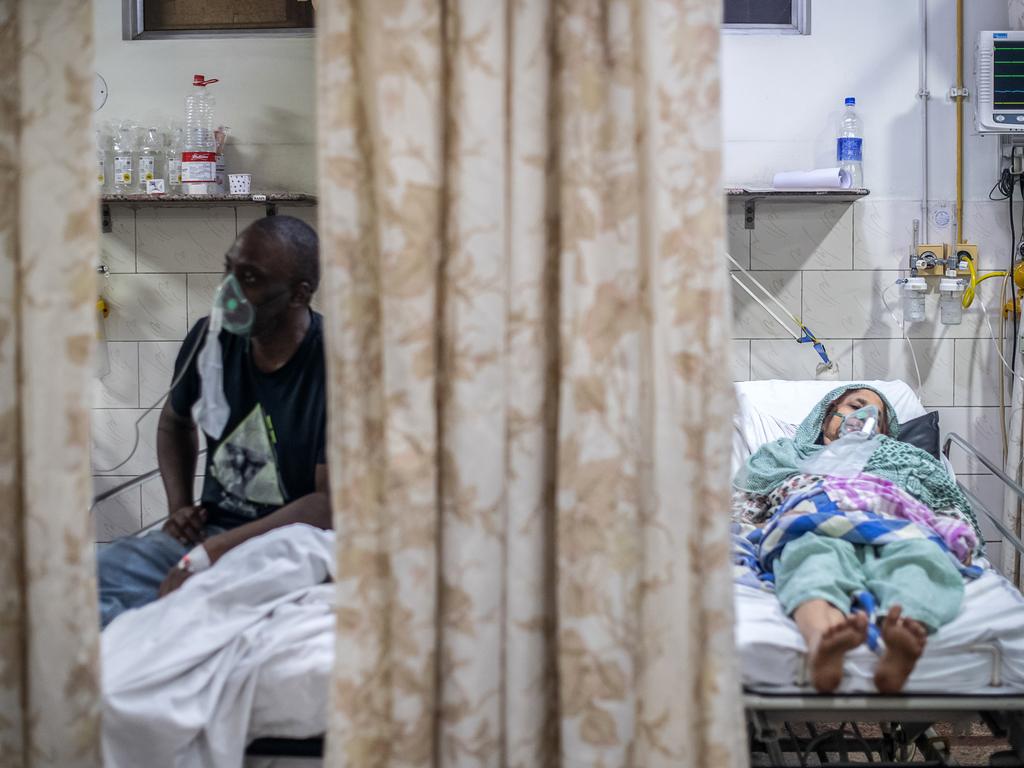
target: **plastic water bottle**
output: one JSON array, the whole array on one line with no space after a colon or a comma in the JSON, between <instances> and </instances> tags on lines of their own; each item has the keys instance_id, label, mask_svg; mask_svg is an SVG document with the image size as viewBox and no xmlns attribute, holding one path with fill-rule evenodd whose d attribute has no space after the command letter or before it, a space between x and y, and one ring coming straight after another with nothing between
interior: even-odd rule
<instances>
[{"instance_id":1,"label":"plastic water bottle","mask_svg":"<svg viewBox=\"0 0 1024 768\"><path fill-rule=\"evenodd\" d=\"M864 186L862 163L862 146L863 142L861 122L854 109L856 102L854 97L846 97L845 102L845 110L841 120L839 134L837 141L837 161L841 170L849 174L852 188L860 188Z\"/></svg>"},{"instance_id":2,"label":"plastic water bottle","mask_svg":"<svg viewBox=\"0 0 1024 768\"><path fill-rule=\"evenodd\" d=\"M168 193L180 194L182 181L181 177L182 155L184 148L184 130L179 123L171 125L166 135L166 147L165 151L167 174L167 183Z\"/></svg>"},{"instance_id":3,"label":"plastic water bottle","mask_svg":"<svg viewBox=\"0 0 1024 768\"><path fill-rule=\"evenodd\" d=\"M133 127L128 124L122 123L114 133L112 144L114 175L114 190L120 194L128 194L133 192L136 178L134 170L134 152L135 144Z\"/></svg>"},{"instance_id":4,"label":"plastic water bottle","mask_svg":"<svg viewBox=\"0 0 1024 768\"><path fill-rule=\"evenodd\" d=\"M206 79L202 74L195 74L193 81L193 91L186 99L185 146L182 155L182 181L187 194L208 194L215 181L216 167L216 146L214 134L213 111L214 101L206 88L218 79Z\"/></svg>"},{"instance_id":5,"label":"plastic water bottle","mask_svg":"<svg viewBox=\"0 0 1024 768\"><path fill-rule=\"evenodd\" d=\"M142 191L146 191L146 182L156 179L158 175L157 160L162 148L162 140L156 127L149 127L146 132L139 151L138 162L139 183Z\"/></svg>"}]
</instances>

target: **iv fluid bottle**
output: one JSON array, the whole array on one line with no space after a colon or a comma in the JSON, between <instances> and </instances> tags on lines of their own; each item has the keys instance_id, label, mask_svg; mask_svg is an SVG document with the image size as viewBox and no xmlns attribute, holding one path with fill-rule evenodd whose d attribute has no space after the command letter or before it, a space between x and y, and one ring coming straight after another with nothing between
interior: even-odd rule
<instances>
[{"instance_id":1,"label":"iv fluid bottle","mask_svg":"<svg viewBox=\"0 0 1024 768\"><path fill-rule=\"evenodd\" d=\"M97 178L100 190L104 192L107 188L107 157L106 140L101 130L96 130L96 140Z\"/></svg>"},{"instance_id":2,"label":"iv fluid bottle","mask_svg":"<svg viewBox=\"0 0 1024 768\"><path fill-rule=\"evenodd\" d=\"M854 97L846 97L845 102L845 109L840 123L839 134L837 141L837 161L841 170L849 174L852 188L862 188L864 184L862 165L862 146L863 142L861 122L854 109L856 103Z\"/></svg>"},{"instance_id":3,"label":"iv fluid bottle","mask_svg":"<svg viewBox=\"0 0 1024 768\"><path fill-rule=\"evenodd\" d=\"M168 191L178 194L181 192L181 177L182 155L184 148L184 131L180 124L172 124L166 136L166 162Z\"/></svg>"},{"instance_id":4,"label":"iv fluid bottle","mask_svg":"<svg viewBox=\"0 0 1024 768\"><path fill-rule=\"evenodd\" d=\"M203 75L196 74L193 80L193 91L186 99L186 112L185 145L182 155L182 183L189 185L185 190L192 194L206 194L215 181L216 161L216 149L213 125L213 115L212 110L214 102L207 89L216 79L207 80Z\"/></svg>"},{"instance_id":5,"label":"iv fluid bottle","mask_svg":"<svg viewBox=\"0 0 1024 768\"><path fill-rule=\"evenodd\" d=\"M117 193L126 194L133 192L135 179L134 168L134 140L132 126L121 124L114 134L112 144L114 175L114 189Z\"/></svg>"},{"instance_id":6,"label":"iv fluid bottle","mask_svg":"<svg viewBox=\"0 0 1024 768\"><path fill-rule=\"evenodd\" d=\"M157 168L157 160L162 144L158 131L155 127L148 128L139 151L138 160L138 167L139 183L144 192L146 183L158 177Z\"/></svg>"}]
</instances>

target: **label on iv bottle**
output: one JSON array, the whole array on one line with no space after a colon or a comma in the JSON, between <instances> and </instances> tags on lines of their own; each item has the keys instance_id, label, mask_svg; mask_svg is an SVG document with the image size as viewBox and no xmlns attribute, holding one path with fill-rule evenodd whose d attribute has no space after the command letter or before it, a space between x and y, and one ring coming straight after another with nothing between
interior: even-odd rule
<instances>
[{"instance_id":1,"label":"label on iv bottle","mask_svg":"<svg viewBox=\"0 0 1024 768\"><path fill-rule=\"evenodd\" d=\"M169 158L168 161L168 171L169 183L177 185L182 183L181 172L182 164L180 159Z\"/></svg>"},{"instance_id":2,"label":"label on iv bottle","mask_svg":"<svg viewBox=\"0 0 1024 768\"><path fill-rule=\"evenodd\" d=\"M105 184L105 163L103 159L98 159L98 172L97 177L99 185L102 186Z\"/></svg>"},{"instance_id":3,"label":"label on iv bottle","mask_svg":"<svg viewBox=\"0 0 1024 768\"><path fill-rule=\"evenodd\" d=\"M139 167L140 183L149 181L155 178L155 157L151 156L139 156Z\"/></svg>"},{"instance_id":4,"label":"label on iv bottle","mask_svg":"<svg viewBox=\"0 0 1024 768\"><path fill-rule=\"evenodd\" d=\"M132 155L119 155L114 157L114 171L117 182L123 184L132 184Z\"/></svg>"},{"instance_id":5,"label":"label on iv bottle","mask_svg":"<svg viewBox=\"0 0 1024 768\"><path fill-rule=\"evenodd\" d=\"M841 163L845 161L851 161L858 162L862 160L862 138L843 137L837 139L837 161Z\"/></svg>"}]
</instances>

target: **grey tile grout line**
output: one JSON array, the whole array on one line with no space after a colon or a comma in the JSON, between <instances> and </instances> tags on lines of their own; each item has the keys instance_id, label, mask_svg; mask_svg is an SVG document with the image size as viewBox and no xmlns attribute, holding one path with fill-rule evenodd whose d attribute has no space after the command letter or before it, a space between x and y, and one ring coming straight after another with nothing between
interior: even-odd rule
<instances>
[{"instance_id":1,"label":"grey tile grout line","mask_svg":"<svg viewBox=\"0 0 1024 768\"><path fill-rule=\"evenodd\" d=\"M851 240L851 271L855 270L856 266L856 237L857 213L857 207L852 205L851 208L851 230L850 234Z\"/></svg>"},{"instance_id":2,"label":"grey tile grout line","mask_svg":"<svg viewBox=\"0 0 1024 768\"><path fill-rule=\"evenodd\" d=\"M137 399L136 401L139 407L141 407L141 378L142 374L141 361L141 351L139 342L135 342L136 350L136 360L137 364L136 373L136 387Z\"/></svg>"},{"instance_id":3,"label":"grey tile grout line","mask_svg":"<svg viewBox=\"0 0 1024 768\"><path fill-rule=\"evenodd\" d=\"M138 232L137 211L132 208L133 232L133 252L135 263L135 274L138 274Z\"/></svg>"}]
</instances>

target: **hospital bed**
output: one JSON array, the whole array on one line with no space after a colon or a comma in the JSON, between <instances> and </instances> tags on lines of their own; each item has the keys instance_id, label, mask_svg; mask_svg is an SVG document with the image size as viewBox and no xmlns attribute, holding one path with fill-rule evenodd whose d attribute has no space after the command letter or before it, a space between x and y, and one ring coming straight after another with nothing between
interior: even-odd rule
<instances>
[{"instance_id":1,"label":"hospital bed","mask_svg":"<svg viewBox=\"0 0 1024 768\"><path fill-rule=\"evenodd\" d=\"M963 614L932 638L902 696L871 694L874 657L863 647L848 655L843 686L835 695L818 695L808 686L804 665L804 644L793 622L782 614L774 594L738 584L735 591L737 648L743 682L748 734L752 751L773 765L786 765L787 756L806 765L806 757L836 755L842 760L855 752L868 752L881 764L898 762L915 749L934 765L951 765L948 749L936 738L933 723L979 717L995 734L1006 738L1018 761L1007 765L1024 765L1024 597L999 575L991 571L969 585ZM248 733L248 755L320 757L324 716L307 715L325 704L333 641L322 633L301 641L303 652L279 655L262 669L253 699L253 716ZM734 422L733 461L736 466L763 443L792 434L811 407L838 383L762 381L737 383L738 410ZM925 414L924 407L904 382L871 382L891 400L902 422ZM945 465L952 471L947 454L954 449L966 451L1024 499L1024 492L966 441L956 435L947 436ZM1016 537L964 487L978 513L989 515L1008 545L1024 551ZM279 702L304 701L305 721L281 709ZM844 723L842 728L819 729L822 723ZM871 732L860 728L860 724L875 723Z\"/></svg>"},{"instance_id":2,"label":"hospital bed","mask_svg":"<svg viewBox=\"0 0 1024 768\"><path fill-rule=\"evenodd\" d=\"M847 655L843 683L836 695L818 695L807 681L803 641L793 622L784 616L773 593L740 584L735 587L736 639L743 683L748 734L757 765L806 765L808 760L845 762L856 753L883 765L904 762L915 751L933 765L955 765L947 743L935 736L934 723L980 719L996 737L1006 739L1008 748L999 765L1024 765L1024 596L992 569L968 585L964 605L958 618L932 636L902 695L883 696L873 692L872 676L876 657L864 646ZM734 422L733 458L734 468L762 444L781 437L790 437L811 407L840 382L798 382L762 381L737 383L738 410ZM946 436L942 459L951 474L950 452L963 451L1024 500L1024 491L963 437L953 433ZM868 382L889 397L902 423L927 413L913 392L904 382ZM987 516L1007 545L1024 554L1020 540L1002 522L1000 513L991 511L959 480L978 517Z\"/></svg>"}]
</instances>

